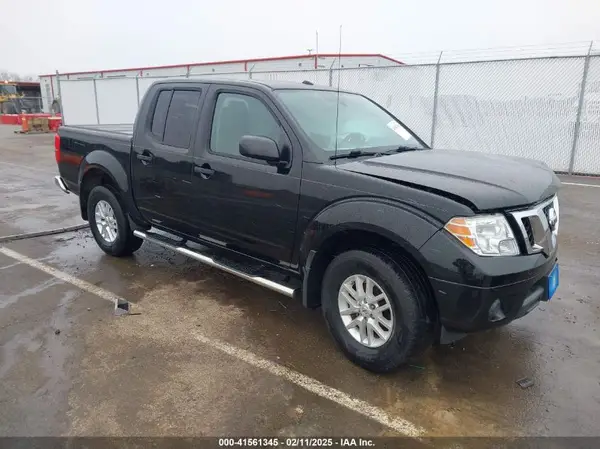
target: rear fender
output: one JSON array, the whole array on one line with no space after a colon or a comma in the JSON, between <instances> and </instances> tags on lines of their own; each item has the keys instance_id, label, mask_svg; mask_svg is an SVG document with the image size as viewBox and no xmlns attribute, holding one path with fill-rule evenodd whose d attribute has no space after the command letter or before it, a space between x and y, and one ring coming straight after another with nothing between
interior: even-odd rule
<instances>
[{"instance_id":1,"label":"rear fender","mask_svg":"<svg viewBox=\"0 0 600 449\"><path fill-rule=\"evenodd\" d=\"M128 175L124 168L122 163L114 156L108 152L100 150L96 150L88 154L81 163L79 171L79 185L81 189L80 200L81 213L83 218L87 220L87 195L93 186L89 187L84 191L84 185L90 175L96 177L100 172L106 178L110 180L110 185L119 198L124 211L130 218L133 222L143 228L147 228L147 223L139 212L135 204L130 187Z\"/></svg>"},{"instance_id":2,"label":"rear fender","mask_svg":"<svg viewBox=\"0 0 600 449\"><path fill-rule=\"evenodd\" d=\"M119 190L120 195L128 193L129 189L127 173L125 171L121 163L113 155L108 152L99 150L90 153L85 157L80 166L79 173L79 185L82 185L84 178L90 171L94 169L103 171L106 175L110 177L114 184Z\"/></svg>"}]
</instances>

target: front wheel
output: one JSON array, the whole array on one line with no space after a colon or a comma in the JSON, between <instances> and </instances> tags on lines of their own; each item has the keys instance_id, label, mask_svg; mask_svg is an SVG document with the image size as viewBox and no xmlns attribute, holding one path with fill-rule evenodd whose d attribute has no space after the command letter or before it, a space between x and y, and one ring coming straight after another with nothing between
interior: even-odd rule
<instances>
[{"instance_id":1,"label":"front wheel","mask_svg":"<svg viewBox=\"0 0 600 449\"><path fill-rule=\"evenodd\" d=\"M338 255L330 264L325 272L322 287L322 308L329 329L337 344L350 360L368 370L381 373L394 370L424 349L430 341L429 328L426 311L428 298L414 282L401 265L386 255L375 251L352 250Z\"/></svg>"},{"instance_id":2,"label":"front wheel","mask_svg":"<svg viewBox=\"0 0 600 449\"><path fill-rule=\"evenodd\" d=\"M128 221L118 200L112 191L103 186L97 186L92 189L88 198L87 207L87 213L93 235L97 243L103 251L110 255L119 257L130 255L142 246L143 240L133 235Z\"/></svg>"}]
</instances>

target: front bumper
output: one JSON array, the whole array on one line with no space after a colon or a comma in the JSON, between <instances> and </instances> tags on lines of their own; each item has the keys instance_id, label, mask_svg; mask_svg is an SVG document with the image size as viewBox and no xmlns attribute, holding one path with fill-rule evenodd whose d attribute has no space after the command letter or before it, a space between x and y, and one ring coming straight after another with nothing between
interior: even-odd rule
<instances>
[{"instance_id":1,"label":"front bumper","mask_svg":"<svg viewBox=\"0 0 600 449\"><path fill-rule=\"evenodd\" d=\"M437 303L441 323L446 330L456 332L474 332L503 325L523 316L532 310L542 301L548 301L548 276L557 262L557 248L548 256L541 253L508 257L484 257L474 254L445 232L441 230L420 249L429 266L428 274Z\"/></svg>"}]
</instances>

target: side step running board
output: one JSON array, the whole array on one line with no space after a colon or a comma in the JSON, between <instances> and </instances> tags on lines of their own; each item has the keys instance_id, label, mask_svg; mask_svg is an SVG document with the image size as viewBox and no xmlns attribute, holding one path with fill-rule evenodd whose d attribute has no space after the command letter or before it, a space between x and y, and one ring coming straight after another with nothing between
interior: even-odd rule
<instances>
[{"instance_id":1,"label":"side step running board","mask_svg":"<svg viewBox=\"0 0 600 449\"><path fill-rule=\"evenodd\" d=\"M216 261L213 258L200 253L184 245L179 246L169 242L162 236L156 236L136 230L133 231L134 235L144 240L164 247L199 261L205 264L219 269L261 286L262 286L291 298L295 296L295 289L282 284L277 283L266 278L249 274Z\"/></svg>"}]
</instances>

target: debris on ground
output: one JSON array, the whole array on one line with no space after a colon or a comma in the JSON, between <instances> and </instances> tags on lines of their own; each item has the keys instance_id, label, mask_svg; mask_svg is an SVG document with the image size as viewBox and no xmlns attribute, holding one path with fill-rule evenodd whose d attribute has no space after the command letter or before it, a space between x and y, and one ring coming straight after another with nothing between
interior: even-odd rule
<instances>
[{"instance_id":1,"label":"debris on ground","mask_svg":"<svg viewBox=\"0 0 600 449\"><path fill-rule=\"evenodd\" d=\"M54 331L55 335L59 335L61 331L58 329L57 329Z\"/></svg>"},{"instance_id":2,"label":"debris on ground","mask_svg":"<svg viewBox=\"0 0 600 449\"><path fill-rule=\"evenodd\" d=\"M119 297L116 301L115 306L115 310L114 312L116 316L119 316L123 315L131 313L130 312L130 306L129 302L120 298Z\"/></svg>"},{"instance_id":3,"label":"debris on ground","mask_svg":"<svg viewBox=\"0 0 600 449\"><path fill-rule=\"evenodd\" d=\"M526 389L534 385L534 384L533 380L527 377L525 377L523 378L516 381L516 382L522 389Z\"/></svg>"}]
</instances>

